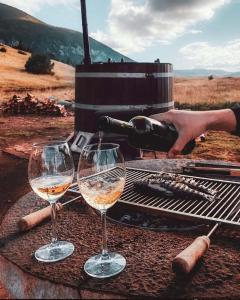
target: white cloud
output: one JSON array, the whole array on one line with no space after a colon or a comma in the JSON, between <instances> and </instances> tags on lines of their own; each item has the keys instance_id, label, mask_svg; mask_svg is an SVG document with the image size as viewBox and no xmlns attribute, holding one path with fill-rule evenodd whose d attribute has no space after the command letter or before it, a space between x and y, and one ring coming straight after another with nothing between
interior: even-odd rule
<instances>
[{"instance_id":1,"label":"white cloud","mask_svg":"<svg viewBox=\"0 0 240 300\"><path fill-rule=\"evenodd\" d=\"M197 67L206 68L222 68L228 70L240 70L240 39L236 39L228 42L223 45L213 46L206 42L198 42L189 44L179 50L184 59L188 60L191 64L192 68L199 68Z\"/></svg>"},{"instance_id":2,"label":"white cloud","mask_svg":"<svg viewBox=\"0 0 240 300\"><path fill-rule=\"evenodd\" d=\"M55 5L67 5L76 8L80 6L78 0L0 0L0 3L2 3L15 7L24 11L30 14L33 14L38 11L43 7L46 5L54 6Z\"/></svg>"},{"instance_id":3,"label":"white cloud","mask_svg":"<svg viewBox=\"0 0 240 300\"><path fill-rule=\"evenodd\" d=\"M213 17L217 9L225 4L230 2L230 0L143 0L111 0L111 7L108 19L108 30L105 32L98 31L90 34L91 36L126 54L137 52L141 52L156 43L169 43L178 37L189 31L191 27L200 21L208 20Z\"/></svg>"},{"instance_id":4,"label":"white cloud","mask_svg":"<svg viewBox=\"0 0 240 300\"><path fill-rule=\"evenodd\" d=\"M201 30L191 29L193 30L189 30L189 33L194 34L198 34L203 32Z\"/></svg>"}]
</instances>

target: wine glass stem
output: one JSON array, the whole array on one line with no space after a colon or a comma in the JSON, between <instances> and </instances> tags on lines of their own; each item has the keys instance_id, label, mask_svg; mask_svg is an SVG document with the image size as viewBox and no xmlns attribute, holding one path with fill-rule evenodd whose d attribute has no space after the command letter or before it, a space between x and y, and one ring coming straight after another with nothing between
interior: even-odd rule
<instances>
[{"instance_id":1,"label":"wine glass stem","mask_svg":"<svg viewBox=\"0 0 240 300\"><path fill-rule=\"evenodd\" d=\"M102 210L101 213L102 230L102 259L104 260L108 260L109 258L107 246L107 240L106 223L106 210Z\"/></svg>"},{"instance_id":2,"label":"wine glass stem","mask_svg":"<svg viewBox=\"0 0 240 300\"><path fill-rule=\"evenodd\" d=\"M56 227L56 203L52 203L51 206L51 210L52 224L52 228L51 235L52 239L51 244L53 244L57 242Z\"/></svg>"}]
</instances>

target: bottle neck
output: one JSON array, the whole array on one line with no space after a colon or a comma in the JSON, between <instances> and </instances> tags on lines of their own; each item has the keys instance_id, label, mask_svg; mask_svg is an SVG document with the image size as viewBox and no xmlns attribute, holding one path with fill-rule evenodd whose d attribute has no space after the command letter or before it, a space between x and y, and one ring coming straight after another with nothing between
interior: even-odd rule
<instances>
[{"instance_id":1,"label":"bottle neck","mask_svg":"<svg viewBox=\"0 0 240 300\"><path fill-rule=\"evenodd\" d=\"M99 131L115 133L126 135L128 135L132 132L133 128L133 127L130 123L112 118L107 116L103 116L99 118L97 125L97 127Z\"/></svg>"}]
</instances>

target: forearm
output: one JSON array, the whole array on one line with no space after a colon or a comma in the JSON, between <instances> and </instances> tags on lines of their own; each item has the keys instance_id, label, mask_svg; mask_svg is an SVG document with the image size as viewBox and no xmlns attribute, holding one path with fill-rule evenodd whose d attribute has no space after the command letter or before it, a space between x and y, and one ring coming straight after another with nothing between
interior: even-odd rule
<instances>
[{"instance_id":1,"label":"forearm","mask_svg":"<svg viewBox=\"0 0 240 300\"><path fill-rule=\"evenodd\" d=\"M225 109L221 110L211 111L203 112L206 114L207 124L207 130L215 130L222 131L233 132L236 130L237 124L236 118L232 110L230 109Z\"/></svg>"}]
</instances>

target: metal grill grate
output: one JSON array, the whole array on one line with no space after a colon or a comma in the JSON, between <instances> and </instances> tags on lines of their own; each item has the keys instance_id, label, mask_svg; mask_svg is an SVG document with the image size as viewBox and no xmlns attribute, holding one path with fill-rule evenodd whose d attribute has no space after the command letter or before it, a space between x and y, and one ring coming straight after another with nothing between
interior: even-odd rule
<instances>
[{"instance_id":1,"label":"metal grill grate","mask_svg":"<svg viewBox=\"0 0 240 300\"><path fill-rule=\"evenodd\" d=\"M182 177L194 178L195 181L209 188L218 189L220 200L212 202L207 202L203 200L199 200L167 197L151 196L144 195L139 193L134 190L133 185L134 182L156 172L145 170L131 168L127 168L127 179L125 188L119 202L145 208L147 209L156 210L169 214L180 216L182 216L187 219L196 218L203 220L218 222L234 225L240 225L240 182L233 182L214 179L194 177L195 176L181 175ZM80 193L76 182L71 187L70 191L76 193Z\"/></svg>"}]
</instances>

